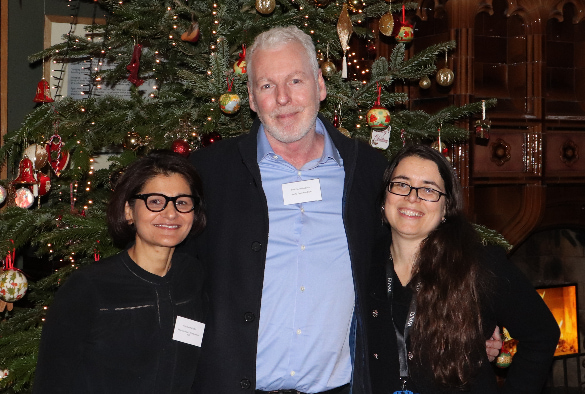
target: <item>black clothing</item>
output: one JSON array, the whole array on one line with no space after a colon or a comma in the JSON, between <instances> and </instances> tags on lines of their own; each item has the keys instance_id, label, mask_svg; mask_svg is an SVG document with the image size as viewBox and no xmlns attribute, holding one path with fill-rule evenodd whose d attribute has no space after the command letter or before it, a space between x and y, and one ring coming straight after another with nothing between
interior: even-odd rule
<instances>
[{"instance_id":1,"label":"black clothing","mask_svg":"<svg viewBox=\"0 0 585 394\"><path fill-rule=\"evenodd\" d=\"M119 393L168 393L177 394L190 392L200 352L199 347L172 340L177 315L203 323L207 301L202 289L204 276L201 264L190 256L176 252L173 254L171 267L165 276L161 277L146 271L133 262L126 251L75 272L63 285L49 309L43 330L34 385L34 393L68 393L75 394L102 393L106 394Z\"/></svg>"},{"instance_id":2,"label":"black clothing","mask_svg":"<svg viewBox=\"0 0 585 394\"><path fill-rule=\"evenodd\" d=\"M500 247L485 247L481 260L482 266L491 276L483 279L488 281L487 295L483 295L481 304L483 330L486 340L491 337L496 325L507 328L513 338L519 340L517 351L508 372L505 384L500 390L497 386L494 371L485 354L482 366L470 389L469 393L506 393L515 394L530 393L535 394L540 393L548 374L560 333L556 321L536 291L524 276L506 257L504 251ZM380 394L392 393L400 389L398 353L395 332L390 314L390 308L386 285L386 262L389 256L387 251L378 253L376 265L371 269L370 280L369 316L367 324L370 358L370 371L373 393ZM409 285L403 287L394 272L393 287L393 307L392 311L397 328L404 330L408 307L414 292ZM409 364L410 374L408 389L416 393L424 394L439 393L461 393L456 390L441 390L434 384L432 375L428 369L424 371Z\"/></svg>"},{"instance_id":3,"label":"black clothing","mask_svg":"<svg viewBox=\"0 0 585 394\"><path fill-rule=\"evenodd\" d=\"M257 137L260 121L256 118L250 133L217 142L192 154L190 158L202 178L207 202L206 210L208 225L191 250L197 250L210 273L208 284L211 303L202 350L203 362L198 369L196 381L197 393L212 394L253 393L256 386L256 356L261 303L268 238L268 210L257 159ZM345 175L343 197L343 220L347 237L356 296L355 307L357 323L349 344L354 346L353 393L369 393L365 332L363 324L365 285L372 252L372 244L377 237L386 237L390 234L381 224L377 199L381 186L382 176L387 164L384 156L363 142L345 137L324 118L318 115L343 160Z\"/></svg>"}]
</instances>

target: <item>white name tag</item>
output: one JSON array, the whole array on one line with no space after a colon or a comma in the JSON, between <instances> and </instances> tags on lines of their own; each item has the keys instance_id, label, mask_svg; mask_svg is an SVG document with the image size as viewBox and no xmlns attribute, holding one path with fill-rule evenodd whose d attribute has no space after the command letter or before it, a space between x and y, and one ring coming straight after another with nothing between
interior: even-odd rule
<instances>
[{"instance_id":1,"label":"white name tag","mask_svg":"<svg viewBox=\"0 0 585 394\"><path fill-rule=\"evenodd\" d=\"M284 205L287 205L322 200L319 178L315 179L288 183L282 185Z\"/></svg>"},{"instance_id":2,"label":"white name tag","mask_svg":"<svg viewBox=\"0 0 585 394\"><path fill-rule=\"evenodd\" d=\"M196 346L201 347L205 324L203 323L179 316L177 316L175 327L172 339L181 342Z\"/></svg>"}]
</instances>

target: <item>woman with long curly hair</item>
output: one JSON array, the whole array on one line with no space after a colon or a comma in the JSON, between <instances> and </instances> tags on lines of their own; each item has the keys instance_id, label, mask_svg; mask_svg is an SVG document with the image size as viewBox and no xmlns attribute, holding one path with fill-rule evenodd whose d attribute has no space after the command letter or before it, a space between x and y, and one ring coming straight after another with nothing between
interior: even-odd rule
<instances>
[{"instance_id":1,"label":"woman with long curly hair","mask_svg":"<svg viewBox=\"0 0 585 394\"><path fill-rule=\"evenodd\" d=\"M381 203L383 221L390 227L391 237L377 252L378 263L371 269L368 329L371 379L374 393L412 392L421 394L459 392L484 393L539 393L547 376L559 336L559 329L552 315L540 297L524 276L507 260L504 250L494 246L483 246L475 230L465 217L460 184L452 167L438 151L424 145L411 145L402 149L393 160L385 172ZM505 326L519 344L504 385L498 388L494 371L487 358L484 341L490 337L496 325Z\"/></svg>"}]
</instances>

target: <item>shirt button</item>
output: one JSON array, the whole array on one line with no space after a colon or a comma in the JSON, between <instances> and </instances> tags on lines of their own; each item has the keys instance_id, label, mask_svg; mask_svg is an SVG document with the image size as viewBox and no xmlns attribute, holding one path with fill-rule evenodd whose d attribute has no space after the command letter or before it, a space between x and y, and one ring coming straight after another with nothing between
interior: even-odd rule
<instances>
[{"instance_id":1,"label":"shirt button","mask_svg":"<svg viewBox=\"0 0 585 394\"><path fill-rule=\"evenodd\" d=\"M255 314L251 312L247 312L244 314L244 318L246 322L251 322L255 320Z\"/></svg>"},{"instance_id":2,"label":"shirt button","mask_svg":"<svg viewBox=\"0 0 585 394\"><path fill-rule=\"evenodd\" d=\"M299 336L301 334L301 330L299 329L298 328L296 332Z\"/></svg>"},{"instance_id":3,"label":"shirt button","mask_svg":"<svg viewBox=\"0 0 585 394\"><path fill-rule=\"evenodd\" d=\"M291 371L290 374L292 376L296 375L295 374L295 371Z\"/></svg>"},{"instance_id":4,"label":"shirt button","mask_svg":"<svg viewBox=\"0 0 585 394\"><path fill-rule=\"evenodd\" d=\"M299 171L297 172L298 176L301 176L301 171Z\"/></svg>"},{"instance_id":5,"label":"shirt button","mask_svg":"<svg viewBox=\"0 0 585 394\"><path fill-rule=\"evenodd\" d=\"M375 359L378 359L378 354L376 353L374 353L373 356Z\"/></svg>"},{"instance_id":6,"label":"shirt button","mask_svg":"<svg viewBox=\"0 0 585 394\"><path fill-rule=\"evenodd\" d=\"M301 247L302 252L303 251L305 250L305 246L303 244Z\"/></svg>"},{"instance_id":7,"label":"shirt button","mask_svg":"<svg viewBox=\"0 0 585 394\"><path fill-rule=\"evenodd\" d=\"M278 156L277 155L273 155L273 159L278 159Z\"/></svg>"},{"instance_id":8,"label":"shirt button","mask_svg":"<svg viewBox=\"0 0 585 394\"><path fill-rule=\"evenodd\" d=\"M305 287L303 286L300 287L301 292L304 292L305 291Z\"/></svg>"},{"instance_id":9,"label":"shirt button","mask_svg":"<svg viewBox=\"0 0 585 394\"><path fill-rule=\"evenodd\" d=\"M262 247L262 244L260 242L254 241L251 246L251 249L256 252L260 251Z\"/></svg>"},{"instance_id":10,"label":"shirt button","mask_svg":"<svg viewBox=\"0 0 585 394\"><path fill-rule=\"evenodd\" d=\"M305 212L304 207L300 207L302 208L300 209L303 214Z\"/></svg>"}]
</instances>

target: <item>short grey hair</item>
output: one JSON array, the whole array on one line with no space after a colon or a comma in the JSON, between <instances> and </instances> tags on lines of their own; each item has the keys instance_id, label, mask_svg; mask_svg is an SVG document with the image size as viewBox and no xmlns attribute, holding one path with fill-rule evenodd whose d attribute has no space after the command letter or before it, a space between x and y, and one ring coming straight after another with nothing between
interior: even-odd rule
<instances>
[{"instance_id":1,"label":"short grey hair","mask_svg":"<svg viewBox=\"0 0 585 394\"><path fill-rule=\"evenodd\" d=\"M302 45L316 80L318 79L319 65L317 60L315 47L312 38L297 27L292 25L284 27L275 27L260 34L256 37L253 44L248 48L246 58L248 78L248 84L250 84L252 79L252 73L253 55L256 50L261 49L276 49L290 43L298 43Z\"/></svg>"}]
</instances>

